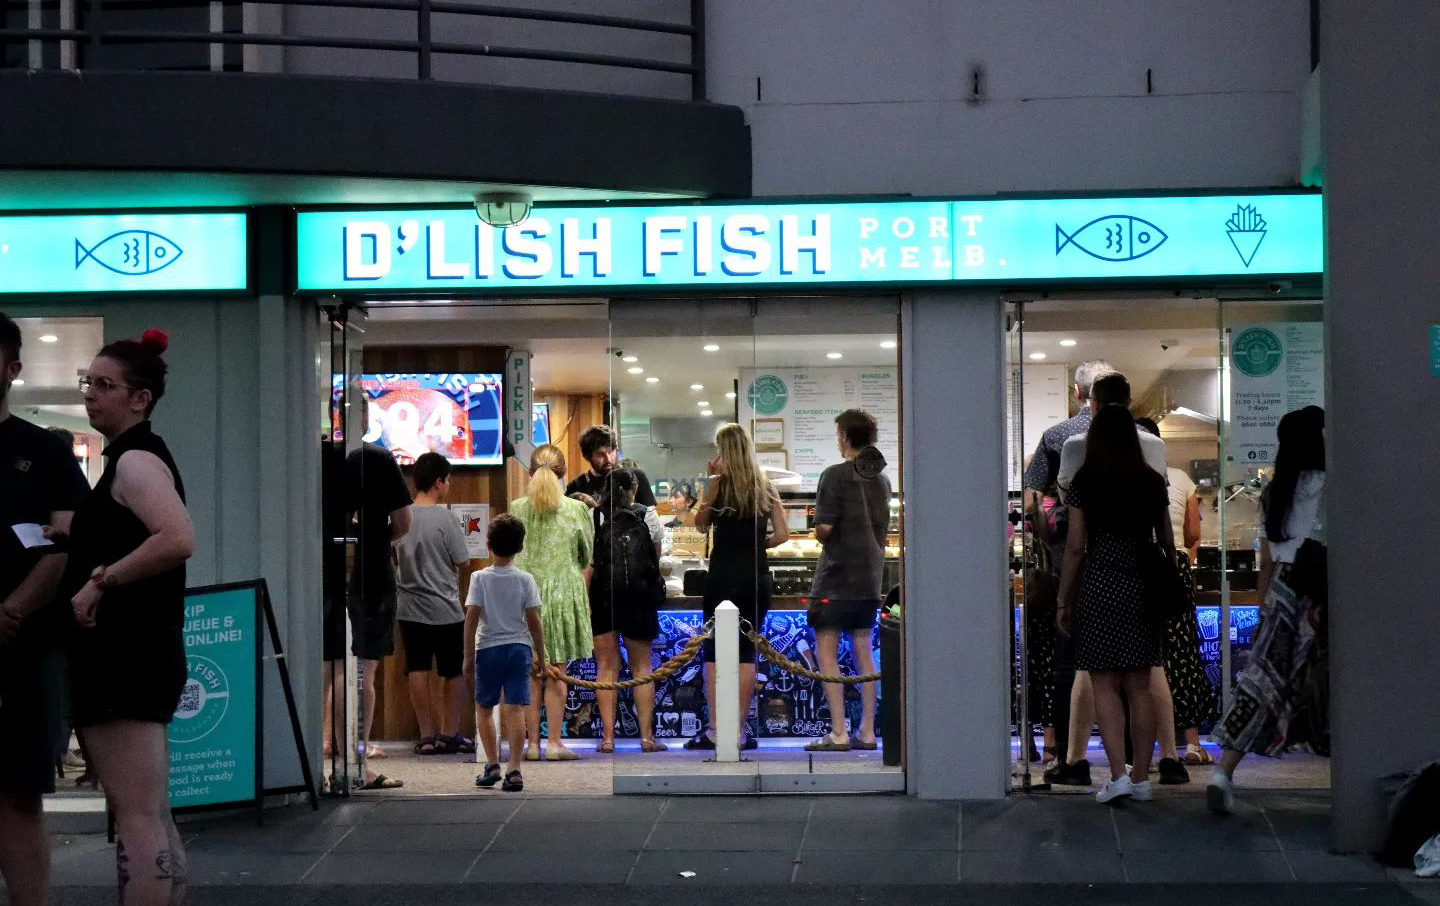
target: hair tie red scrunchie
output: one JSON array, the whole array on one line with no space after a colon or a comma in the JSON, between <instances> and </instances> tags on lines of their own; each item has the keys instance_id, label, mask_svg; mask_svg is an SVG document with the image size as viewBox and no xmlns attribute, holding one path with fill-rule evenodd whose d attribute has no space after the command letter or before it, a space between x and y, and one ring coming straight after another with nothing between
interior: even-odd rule
<instances>
[{"instance_id":1,"label":"hair tie red scrunchie","mask_svg":"<svg viewBox=\"0 0 1440 906\"><path fill-rule=\"evenodd\" d=\"M163 330L159 328L151 328L144 331L141 337L141 343L150 348L157 354L163 353L168 349L169 341L168 334Z\"/></svg>"}]
</instances>

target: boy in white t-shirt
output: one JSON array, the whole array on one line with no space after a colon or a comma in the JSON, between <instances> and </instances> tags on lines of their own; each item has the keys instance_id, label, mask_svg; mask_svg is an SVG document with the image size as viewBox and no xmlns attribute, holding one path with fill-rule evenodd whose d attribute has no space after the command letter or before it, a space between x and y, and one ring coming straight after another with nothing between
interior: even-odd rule
<instances>
[{"instance_id":1,"label":"boy in white t-shirt","mask_svg":"<svg viewBox=\"0 0 1440 906\"><path fill-rule=\"evenodd\" d=\"M515 516L502 513L490 522L487 537L493 564L472 575L465 610L465 635L475 641L467 650L463 671L474 681L477 731L486 759L484 771L476 777L476 786L489 788L500 782L502 790L515 792L524 789L520 768L524 733L524 708L530 704L530 679L542 677L546 661L533 653L545 651L538 586L531 575L513 566L514 558L524 547L525 525ZM503 700L502 713L509 749L509 760L503 780L499 763L499 742L493 721L493 708Z\"/></svg>"}]
</instances>

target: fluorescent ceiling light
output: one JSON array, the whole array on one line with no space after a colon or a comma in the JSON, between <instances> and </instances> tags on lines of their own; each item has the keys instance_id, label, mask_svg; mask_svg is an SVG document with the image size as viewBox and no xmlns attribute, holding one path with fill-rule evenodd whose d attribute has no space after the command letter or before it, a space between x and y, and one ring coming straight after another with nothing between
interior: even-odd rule
<instances>
[{"instance_id":1,"label":"fluorescent ceiling light","mask_svg":"<svg viewBox=\"0 0 1440 906\"><path fill-rule=\"evenodd\" d=\"M887 340L880 343L880 347L884 349L893 349L897 347L896 341L892 340Z\"/></svg>"},{"instance_id":2,"label":"fluorescent ceiling light","mask_svg":"<svg viewBox=\"0 0 1440 906\"><path fill-rule=\"evenodd\" d=\"M843 357L842 353L837 351L827 352L826 357L829 359L835 360L839 359Z\"/></svg>"},{"instance_id":3,"label":"fluorescent ceiling light","mask_svg":"<svg viewBox=\"0 0 1440 906\"><path fill-rule=\"evenodd\" d=\"M697 405L701 407L706 407L710 406L710 401L697 401Z\"/></svg>"},{"instance_id":4,"label":"fluorescent ceiling light","mask_svg":"<svg viewBox=\"0 0 1440 906\"><path fill-rule=\"evenodd\" d=\"M627 363L635 363L639 361L637 356L629 355L631 356L625 356L622 360Z\"/></svg>"},{"instance_id":5,"label":"fluorescent ceiling light","mask_svg":"<svg viewBox=\"0 0 1440 906\"><path fill-rule=\"evenodd\" d=\"M12 386L24 386L26 382L21 378L17 378L12 381Z\"/></svg>"},{"instance_id":6,"label":"fluorescent ceiling light","mask_svg":"<svg viewBox=\"0 0 1440 906\"><path fill-rule=\"evenodd\" d=\"M727 400L733 400L737 397L735 392L726 392L725 396Z\"/></svg>"},{"instance_id":7,"label":"fluorescent ceiling light","mask_svg":"<svg viewBox=\"0 0 1440 906\"><path fill-rule=\"evenodd\" d=\"M701 411L701 415L704 417L708 417L713 416L713 412L708 409Z\"/></svg>"},{"instance_id":8,"label":"fluorescent ceiling light","mask_svg":"<svg viewBox=\"0 0 1440 906\"><path fill-rule=\"evenodd\" d=\"M631 374L636 374L634 375L642 374L644 371L643 367L633 366L626 370Z\"/></svg>"},{"instance_id":9,"label":"fluorescent ceiling light","mask_svg":"<svg viewBox=\"0 0 1440 906\"><path fill-rule=\"evenodd\" d=\"M693 383L690 385L690 389L695 391L704 390L704 385L700 383Z\"/></svg>"},{"instance_id":10,"label":"fluorescent ceiling light","mask_svg":"<svg viewBox=\"0 0 1440 906\"><path fill-rule=\"evenodd\" d=\"M1073 339L1063 339L1059 341L1059 346L1068 348L1073 347L1077 345L1077 341Z\"/></svg>"},{"instance_id":11,"label":"fluorescent ceiling light","mask_svg":"<svg viewBox=\"0 0 1440 906\"><path fill-rule=\"evenodd\" d=\"M716 344L707 344L703 347L704 351L711 353L720 351L720 346Z\"/></svg>"},{"instance_id":12,"label":"fluorescent ceiling light","mask_svg":"<svg viewBox=\"0 0 1440 906\"><path fill-rule=\"evenodd\" d=\"M46 343L54 343L58 342L58 336L51 334L44 334L39 337L40 341Z\"/></svg>"},{"instance_id":13,"label":"fluorescent ceiling light","mask_svg":"<svg viewBox=\"0 0 1440 906\"><path fill-rule=\"evenodd\" d=\"M1034 361L1041 361L1046 359L1047 355L1043 352L1034 352L1029 355L1029 358Z\"/></svg>"},{"instance_id":14,"label":"fluorescent ceiling light","mask_svg":"<svg viewBox=\"0 0 1440 906\"><path fill-rule=\"evenodd\" d=\"M660 379L654 376L646 377L646 382L652 384L658 383Z\"/></svg>"}]
</instances>

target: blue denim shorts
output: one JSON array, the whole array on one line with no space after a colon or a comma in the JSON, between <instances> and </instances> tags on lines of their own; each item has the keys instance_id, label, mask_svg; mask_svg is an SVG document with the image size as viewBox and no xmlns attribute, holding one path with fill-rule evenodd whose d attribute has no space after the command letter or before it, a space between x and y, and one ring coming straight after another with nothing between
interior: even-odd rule
<instances>
[{"instance_id":1,"label":"blue denim shorts","mask_svg":"<svg viewBox=\"0 0 1440 906\"><path fill-rule=\"evenodd\" d=\"M531 698L531 685L532 649L527 643L513 643L478 649L475 658L475 702L484 707L494 707L501 702L502 694L505 703L511 705L529 705Z\"/></svg>"}]
</instances>

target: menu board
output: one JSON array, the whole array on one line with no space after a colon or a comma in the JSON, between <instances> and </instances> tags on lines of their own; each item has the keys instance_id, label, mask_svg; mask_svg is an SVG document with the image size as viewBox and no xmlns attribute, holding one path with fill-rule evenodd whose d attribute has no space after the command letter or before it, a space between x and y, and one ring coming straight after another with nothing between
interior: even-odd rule
<instances>
[{"instance_id":1,"label":"menu board","mask_svg":"<svg viewBox=\"0 0 1440 906\"><path fill-rule=\"evenodd\" d=\"M1265 467L1273 464L1278 443L1276 431L1280 420L1287 413L1312 405L1324 406L1324 358L1323 325L1317 322L1283 322L1232 326L1229 330L1229 369L1230 423L1228 461L1245 468Z\"/></svg>"},{"instance_id":2,"label":"menu board","mask_svg":"<svg viewBox=\"0 0 1440 906\"><path fill-rule=\"evenodd\" d=\"M767 446L786 452L790 470L801 475L801 491L815 492L821 471L840 460L836 442L835 417L848 408L862 408L876 418L879 428L876 446L888 462L885 472L894 488L899 486L899 396L898 369L892 365L878 366L810 367L784 367L740 370L740 421L774 444L758 444L763 452Z\"/></svg>"}]
</instances>

